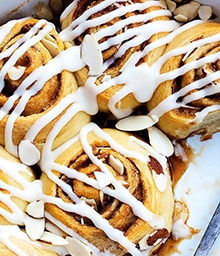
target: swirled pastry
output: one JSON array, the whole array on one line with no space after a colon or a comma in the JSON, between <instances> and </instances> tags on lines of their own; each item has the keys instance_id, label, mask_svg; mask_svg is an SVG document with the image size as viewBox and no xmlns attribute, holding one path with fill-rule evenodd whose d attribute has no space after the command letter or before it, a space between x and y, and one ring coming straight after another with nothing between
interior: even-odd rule
<instances>
[{"instance_id":1,"label":"swirled pastry","mask_svg":"<svg viewBox=\"0 0 220 256\"><path fill-rule=\"evenodd\" d=\"M73 102L69 103L67 97L76 90L78 86L72 73L61 68L57 62L57 56L65 50L64 44L55 29L54 25L44 20L38 20L31 18L25 18L18 20L13 20L1 26L0 31L1 35L0 46L0 73L1 71L0 86L1 91L0 98L0 144L5 145L8 150L14 154L16 150L13 146L18 144L25 136L38 145L44 143L49 133L54 125L67 110L71 108ZM87 114L78 111L76 112L72 111L72 116L59 132L53 145L54 147L64 141L69 137L76 134L82 126L90 120Z\"/></svg>"},{"instance_id":2,"label":"swirled pastry","mask_svg":"<svg viewBox=\"0 0 220 256\"><path fill-rule=\"evenodd\" d=\"M66 231L72 235L77 234L77 238L89 244L92 248L97 247L100 252L109 251L116 255L146 255L154 250L169 237L172 228L173 200L172 187L166 158L156 152L146 143L126 133L111 129L102 129L92 123L82 129L78 138L74 138L71 142L54 151L55 160L51 167L42 163L43 174L41 178L43 185L43 192L51 197L44 207L49 214L49 219L61 228L66 227Z\"/></svg>"},{"instance_id":3,"label":"swirled pastry","mask_svg":"<svg viewBox=\"0 0 220 256\"><path fill-rule=\"evenodd\" d=\"M111 112L117 117L127 116L131 111L142 103L147 101L151 95L151 90L150 85L146 84L146 75L148 68L162 55L166 42L161 39L168 33L180 25L170 19L171 14L168 10L164 10L158 1L73 1L61 17L63 31L60 34L61 38L66 41L70 40L75 45L82 45L82 56L87 66L76 72L77 82L81 85L93 84L99 87L97 90L97 102L100 111L107 112ZM84 48L87 48L85 54L83 54Z\"/></svg>"},{"instance_id":4,"label":"swirled pastry","mask_svg":"<svg viewBox=\"0 0 220 256\"><path fill-rule=\"evenodd\" d=\"M169 135L178 139L185 138L193 134L202 134L204 139L210 137L213 133L218 131L220 126L220 117L219 113L220 107L220 57L220 24L212 22L193 22L187 24L185 30L182 26L181 31L176 31L176 36L168 46L160 62L161 68L161 72L159 80L161 82L155 91L152 98L147 104L150 114L159 117L158 126Z\"/></svg>"}]
</instances>

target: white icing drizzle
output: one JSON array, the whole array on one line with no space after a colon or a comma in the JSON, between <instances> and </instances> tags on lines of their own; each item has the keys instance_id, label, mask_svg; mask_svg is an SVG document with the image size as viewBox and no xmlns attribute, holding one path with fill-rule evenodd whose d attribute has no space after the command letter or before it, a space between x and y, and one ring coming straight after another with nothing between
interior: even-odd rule
<instances>
[{"instance_id":1,"label":"white icing drizzle","mask_svg":"<svg viewBox=\"0 0 220 256\"><path fill-rule=\"evenodd\" d=\"M25 136L26 140L33 141L39 132L52 120L59 114L68 108L66 112L53 127L43 147L40 165L50 178L67 193L76 204L66 204L61 199L45 196L42 192L42 183L38 180L29 183L19 172L27 172L26 165L10 162L1 157L0 162L1 170L16 181L22 189L8 185L4 182L0 181L1 188L8 190L10 194L0 193L0 201L6 204L12 210L11 214L0 207L0 214L13 224L23 225L24 214L16 204L11 200L11 196L15 196L28 202L39 199L56 204L64 210L77 213L90 218L97 227L101 229L113 240L117 241L133 255L146 255L146 252L139 251L124 235L121 231L115 229L92 208L74 194L70 186L66 184L51 172L56 169L70 178L76 178L96 188L101 189L97 181L66 167L54 162L58 155L62 152L73 142L80 139L85 151L93 162L99 166L104 173L109 173L102 163L93 155L87 140L87 135L91 130L107 141L110 146L127 157L131 157L147 162L149 157L129 151L118 144L94 124L90 124L82 129L79 135L65 143L54 151L51 150L54 139L71 117L80 111L84 111L92 116L98 112L97 95L114 84L124 84L123 88L110 99L108 107L115 116L119 118L130 114L133 109L116 109L115 104L131 92L140 103L145 102L150 99L154 91L160 83L169 79L173 79L193 68L201 67L208 62L213 62L220 58L219 52L213 54L187 64L174 71L160 74L161 67L166 60L172 56L182 54L187 56L195 49L205 44L220 41L220 33L191 43L191 44L171 51L161 57L151 67L144 63L136 65L147 53L156 48L171 41L177 35L187 29L202 22L198 21L192 22L180 27L178 23L172 21L156 21L152 23L146 23L154 16L171 16L168 10L157 10L148 14L144 13L129 17L99 31L93 34L97 41L109 35L108 39L99 45L101 52L114 45L118 45L118 52L111 58L105 61L102 68L102 73L113 63L115 59L123 55L128 49L148 40L154 34L160 32L170 32L167 36L148 45L141 51L134 53L124 65L119 75L113 78L104 79L100 86L95 85L96 77L89 77L83 86L61 100L56 106L35 122ZM0 120L11 112L6 125L5 136L6 149L12 154L17 155L17 148L12 139L12 132L16 120L21 114L29 99L40 91L47 80L64 70L77 71L86 65L81 58L81 46L72 46L56 56L47 64L36 69L26 78L9 98L0 110ZM91 27L106 23L114 18L136 10L140 11L152 6L160 6L159 1L150 1L135 3L122 0L117 1L118 8L111 12L91 20L87 19L92 15L112 4L116 1L105 0L86 11L69 26L60 33L60 37L65 41L71 41ZM166 112L172 109L184 106L194 100L220 92L219 83L214 82L220 78L220 71L217 71L183 88L166 99L150 112L150 115L161 116ZM0 75L0 90L4 89L4 78L9 68L13 67L17 61L27 49L41 40L49 32L55 27L45 20L41 20L7 50L0 53L0 58L9 58L3 66ZM115 192L107 187L101 188L102 192L130 204L135 214L159 229L163 224L160 217L154 215L133 197L129 193L116 179L112 178ZM12 244L9 239L12 233L17 234L17 227L7 226L8 233L0 232L0 241L13 251L19 255L23 255L19 249ZM130 143L137 143L142 146L160 162L166 176L166 159L144 143L131 136ZM0 41L1 43L17 22L21 23L24 19L9 22L0 28ZM219 105L208 107L197 113L194 121L200 122L211 111L220 109ZM62 15L62 21L79 2L74 0ZM185 97L188 92L196 88L201 88L208 84L212 85ZM143 21L145 25L130 29L130 24ZM123 27L123 34L115 35L118 29ZM19 99L17 106L12 110L13 104ZM180 97L184 97L182 102L176 102ZM59 226L59 222L53 219L53 222ZM142 29L146 30L145 36Z\"/></svg>"}]
</instances>

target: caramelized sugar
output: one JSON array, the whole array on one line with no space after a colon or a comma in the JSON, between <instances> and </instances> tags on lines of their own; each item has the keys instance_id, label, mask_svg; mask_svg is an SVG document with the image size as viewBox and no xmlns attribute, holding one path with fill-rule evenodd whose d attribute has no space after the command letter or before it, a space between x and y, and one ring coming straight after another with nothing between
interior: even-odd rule
<instances>
[{"instance_id":1,"label":"caramelized sugar","mask_svg":"<svg viewBox=\"0 0 220 256\"><path fill-rule=\"evenodd\" d=\"M174 151L176 152L169 158L169 162L171 171L171 176L173 184L173 187L175 187L178 182L181 178L187 169L189 165L192 160L193 156L193 152L192 150L185 140L182 140L175 143L175 148L178 149Z\"/></svg>"}]
</instances>

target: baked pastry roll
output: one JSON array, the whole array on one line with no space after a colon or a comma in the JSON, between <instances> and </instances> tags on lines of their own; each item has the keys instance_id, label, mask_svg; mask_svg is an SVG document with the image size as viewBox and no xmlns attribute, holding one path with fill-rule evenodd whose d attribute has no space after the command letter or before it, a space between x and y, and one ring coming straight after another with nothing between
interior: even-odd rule
<instances>
[{"instance_id":1,"label":"baked pastry roll","mask_svg":"<svg viewBox=\"0 0 220 256\"><path fill-rule=\"evenodd\" d=\"M39 20L31 18L25 18L18 20L13 20L1 26L0 55L0 68L1 76L0 81L1 85L0 104L0 144L5 145L7 149L15 155L15 150L13 146L18 144L27 134L31 141L38 145L44 143L51 129L64 113L71 107L73 102L66 104L62 103L66 97L75 91L78 87L75 79L72 73L61 68L56 61L56 57L66 48L55 29L54 25L44 20ZM72 116L57 136L53 146L60 144L68 137L76 134L82 126L89 121L88 115L83 112L72 112Z\"/></svg>"},{"instance_id":2,"label":"baked pastry roll","mask_svg":"<svg viewBox=\"0 0 220 256\"><path fill-rule=\"evenodd\" d=\"M166 41L159 40L179 25L175 21L170 20L171 13L167 10L164 10L158 1L93 1L73 1L61 17L62 30L60 34L61 38L65 41L71 41L75 45L82 45L82 49L87 48L84 58L82 51L83 59L87 65L76 73L76 77L80 86L87 84L92 84L99 87L97 94L97 102L100 111L105 112L111 112L118 118L125 116L132 112L133 110L150 97L151 91L146 83L146 74L149 67L164 51Z\"/></svg>"},{"instance_id":3,"label":"baked pastry roll","mask_svg":"<svg viewBox=\"0 0 220 256\"><path fill-rule=\"evenodd\" d=\"M220 107L220 57L220 24L212 22L196 22L189 23L176 31L176 36L168 46L163 56L158 64L158 68L161 68L158 81L162 81L155 91L151 100L147 103L147 107L150 112L150 115L159 117L158 127L170 136L179 139L185 138L193 134L202 134L202 139L210 138L213 133L218 131L220 126L220 117L219 113Z\"/></svg>"},{"instance_id":4,"label":"baked pastry roll","mask_svg":"<svg viewBox=\"0 0 220 256\"><path fill-rule=\"evenodd\" d=\"M0 184L1 182L0 191L1 195L0 202L0 225L13 225L11 224L23 225L24 216L26 208L28 204L29 198L28 192L27 190L30 185L35 179L35 174L32 169L21 164L21 162L15 157L10 154L0 145Z\"/></svg>"},{"instance_id":5,"label":"baked pastry roll","mask_svg":"<svg viewBox=\"0 0 220 256\"><path fill-rule=\"evenodd\" d=\"M46 214L47 218L60 228L90 246L91 250L95 250L94 246L101 252L108 251L116 255L141 255L149 253L154 250L169 237L171 231L173 208L174 203L169 171L166 158L154 151L150 145L126 133L111 129L102 130L92 123L83 128L78 137L54 151L56 158L51 166L45 165L41 166L43 173L41 177L43 185L43 192L49 197L45 205Z\"/></svg>"}]
</instances>

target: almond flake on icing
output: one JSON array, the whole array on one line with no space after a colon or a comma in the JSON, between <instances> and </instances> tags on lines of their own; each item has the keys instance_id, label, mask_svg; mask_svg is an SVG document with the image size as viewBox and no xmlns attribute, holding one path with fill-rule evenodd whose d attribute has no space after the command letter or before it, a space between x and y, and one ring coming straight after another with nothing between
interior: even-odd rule
<instances>
[{"instance_id":1,"label":"almond flake on icing","mask_svg":"<svg viewBox=\"0 0 220 256\"><path fill-rule=\"evenodd\" d=\"M22 163L26 164L27 166L31 166L37 163L40 159L41 155L39 150L31 141L27 140L23 140L19 143L18 148L18 155Z\"/></svg>"},{"instance_id":2,"label":"almond flake on icing","mask_svg":"<svg viewBox=\"0 0 220 256\"><path fill-rule=\"evenodd\" d=\"M109 158L109 163L114 169L118 174L123 175L124 171L124 166L122 162L118 159L116 158L112 155L110 155Z\"/></svg>"},{"instance_id":3,"label":"almond flake on icing","mask_svg":"<svg viewBox=\"0 0 220 256\"><path fill-rule=\"evenodd\" d=\"M155 184L157 188L160 192L164 192L167 186L168 177L164 174L160 173L162 174L157 174L154 170L152 173Z\"/></svg>"},{"instance_id":4,"label":"almond flake on icing","mask_svg":"<svg viewBox=\"0 0 220 256\"><path fill-rule=\"evenodd\" d=\"M98 185L102 188L108 186L110 183L111 185L112 179L112 178L109 174L101 172L94 172L94 174L98 183Z\"/></svg>"},{"instance_id":5,"label":"almond flake on icing","mask_svg":"<svg viewBox=\"0 0 220 256\"><path fill-rule=\"evenodd\" d=\"M58 235L45 231L41 237L40 236L40 241L53 245L57 245L64 246L68 244L68 241L62 237Z\"/></svg>"},{"instance_id":6,"label":"almond flake on icing","mask_svg":"<svg viewBox=\"0 0 220 256\"><path fill-rule=\"evenodd\" d=\"M13 66L10 68L9 69L7 73L10 79L15 81L20 79L24 73L26 68L25 66L20 66L20 65L16 67L14 66Z\"/></svg>"},{"instance_id":7,"label":"almond flake on icing","mask_svg":"<svg viewBox=\"0 0 220 256\"><path fill-rule=\"evenodd\" d=\"M151 146L158 152L165 156L171 156L174 152L174 148L172 143L168 137L161 131L158 128L154 127L149 127L148 130L149 138Z\"/></svg>"},{"instance_id":8,"label":"almond flake on icing","mask_svg":"<svg viewBox=\"0 0 220 256\"><path fill-rule=\"evenodd\" d=\"M93 255L91 249L80 241L72 237L66 237L66 240L68 243L65 247L70 255L75 256L89 256Z\"/></svg>"},{"instance_id":9,"label":"almond flake on icing","mask_svg":"<svg viewBox=\"0 0 220 256\"><path fill-rule=\"evenodd\" d=\"M38 218L36 219L43 218L44 216L44 202L41 200L36 200L28 204L27 208L26 209L26 213L30 216L34 218Z\"/></svg>"},{"instance_id":10,"label":"almond flake on icing","mask_svg":"<svg viewBox=\"0 0 220 256\"><path fill-rule=\"evenodd\" d=\"M116 128L123 131L136 131L143 130L149 127L150 127L156 123L156 120L155 120L151 117L147 115L140 115L136 116L129 116L124 118L120 120L116 123Z\"/></svg>"},{"instance_id":11,"label":"almond flake on icing","mask_svg":"<svg viewBox=\"0 0 220 256\"><path fill-rule=\"evenodd\" d=\"M84 39L81 46L81 56L83 61L88 65L89 69L89 75L92 76L96 76L100 74L102 69L103 64L103 60L101 51L99 47L99 45L94 35L89 35L87 34L84 38Z\"/></svg>"},{"instance_id":12,"label":"almond flake on icing","mask_svg":"<svg viewBox=\"0 0 220 256\"><path fill-rule=\"evenodd\" d=\"M30 215L25 215L24 222L26 232L29 237L33 240L37 240L41 238L44 232L45 226L45 220L44 218L38 219L28 216Z\"/></svg>"}]
</instances>

